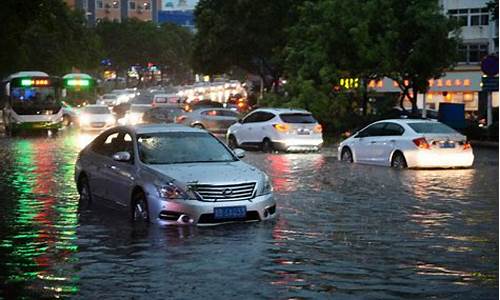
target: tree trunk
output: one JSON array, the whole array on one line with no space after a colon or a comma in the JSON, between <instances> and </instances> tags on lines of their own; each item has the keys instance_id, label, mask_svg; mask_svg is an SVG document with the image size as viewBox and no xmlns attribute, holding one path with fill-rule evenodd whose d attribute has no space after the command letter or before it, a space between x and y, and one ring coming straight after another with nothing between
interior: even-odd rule
<instances>
[{"instance_id":1,"label":"tree trunk","mask_svg":"<svg viewBox=\"0 0 500 300\"><path fill-rule=\"evenodd\" d=\"M367 115L368 95L368 79L363 79L362 82L362 115L365 116Z\"/></svg>"}]
</instances>

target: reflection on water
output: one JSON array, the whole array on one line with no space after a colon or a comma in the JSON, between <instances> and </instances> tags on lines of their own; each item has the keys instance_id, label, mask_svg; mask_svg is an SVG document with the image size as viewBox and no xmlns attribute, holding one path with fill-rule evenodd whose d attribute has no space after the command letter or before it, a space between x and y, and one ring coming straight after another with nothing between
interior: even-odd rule
<instances>
[{"instance_id":1,"label":"reflection on water","mask_svg":"<svg viewBox=\"0 0 500 300\"><path fill-rule=\"evenodd\" d=\"M72 167L75 156L72 148L56 149L57 145L44 138L38 139L19 139L12 143L10 150L14 152L14 158L7 181L13 189L13 196L17 197L17 202L6 224L10 229L7 235L2 239L1 250L5 257L5 263L1 275L8 288L7 297L34 295L38 294L50 297L58 297L62 295L76 293L78 289L76 284L77 278L70 272L64 268L54 267L72 260L72 254L78 250L75 244L77 223L77 204L72 185L68 184L72 181Z\"/></svg>"},{"instance_id":2,"label":"reflection on water","mask_svg":"<svg viewBox=\"0 0 500 300\"><path fill-rule=\"evenodd\" d=\"M0 298L47 298L68 297L80 299L110 298L231 299L243 296L250 299L417 299L428 298L489 299L497 297L498 283L498 151L476 153L477 163L473 170L419 170L397 171L387 168L339 163L333 155L313 154L267 154L248 152L245 160L268 173L274 185L279 217L273 222L204 227L163 227L134 225L127 221L126 212L98 203L91 209L78 212L78 198L72 176L77 152L93 139L93 134L69 132L57 138L0 139L0 192L3 196L0 206Z\"/></svg>"}]
</instances>

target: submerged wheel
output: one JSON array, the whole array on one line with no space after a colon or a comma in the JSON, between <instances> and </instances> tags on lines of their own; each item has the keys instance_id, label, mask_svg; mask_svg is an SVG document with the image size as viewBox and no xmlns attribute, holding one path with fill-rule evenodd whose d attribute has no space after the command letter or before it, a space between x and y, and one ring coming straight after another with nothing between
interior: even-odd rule
<instances>
[{"instance_id":1,"label":"submerged wheel","mask_svg":"<svg viewBox=\"0 0 500 300\"><path fill-rule=\"evenodd\" d=\"M230 135L228 139L228 146L232 149L238 148L238 144L236 138L232 135Z\"/></svg>"},{"instance_id":2,"label":"submerged wheel","mask_svg":"<svg viewBox=\"0 0 500 300\"><path fill-rule=\"evenodd\" d=\"M265 138L262 143L262 151L268 153L269 153L273 152L274 148L272 142L267 138Z\"/></svg>"},{"instance_id":3,"label":"submerged wheel","mask_svg":"<svg viewBox=\"0 0 500 300\"><path fill-rule=\"evenodd\" d=\"M79 192L80 196L79 199L79 204L81 208L88 208L91 206L92 200L92 196L90 187L88 179L86 176L82 176L79 181Z\"/></svg>"},{"instance_id":4,"label":"submerged wheel","mask_svg":"<svg viewBox=\"0 0 500 300\"><path fill-rule=\"evenodd\" d=\"M352 153L350 149L346 147L345 146L342 150L341 155L341 161L343 161L351 163L353 162L353 157Z\"/></svg>"},{"instance_id":5,"label":"submerged wheel","mask_svg":"<svg viewBox=\"0 0 500 300\"><path fill-rule=\"evenodd\" d=\"M405 158L403 154L399 151L398 151L394 153L391 163L391 167L399 169L402 169L407 168L407 163Z\"/></svg>"},{"instance_id":6,"label":"submerged wheel","mask_svg":"<svg viewBox=\"0 0 500 300\"><path fill-rule=\"evenodd\" d=\"M143 191L137 192L133 195L131 211L131 221L136 222L149 222L149 213L147 201L145 196L143 192L141 192Z\"/></svg>"}]
</instances>

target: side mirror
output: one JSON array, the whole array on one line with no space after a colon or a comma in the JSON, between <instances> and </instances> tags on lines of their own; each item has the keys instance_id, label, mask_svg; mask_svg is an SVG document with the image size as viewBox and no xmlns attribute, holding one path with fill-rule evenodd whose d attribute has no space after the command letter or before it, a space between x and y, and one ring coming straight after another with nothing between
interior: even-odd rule
<instances>
[{"instance_id":1,"label":"side mirror","mask_svg":"<svg viewBox=\"0 0 500 300\"><path fill-rule=\"evenodd\" d=\"M118 152L112 155L113 160L121 162L127 162L131 160L131 154L128 152L124 151L122 152Z\"/></svg>"},{"instance_id":2,"label":"side mirror","mask_svg":"<svg viewBox=\"0 0 500 300\"><path fill-rule=\"evenodd\" d=\"M235 154L238 158L242 158L245 157L245 150L244 150L240 148L236 148L233 150Z\"/></svg>"}]
</instances>

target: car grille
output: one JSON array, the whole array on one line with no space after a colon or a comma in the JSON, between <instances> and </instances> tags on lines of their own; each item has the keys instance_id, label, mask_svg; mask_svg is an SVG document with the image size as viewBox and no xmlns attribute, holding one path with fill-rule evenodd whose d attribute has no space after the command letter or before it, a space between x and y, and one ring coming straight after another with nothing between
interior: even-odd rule
<instances>
[{"instance_id":1,"label":"car grille","mask_svg":"<svg viewBox=\"0 0 500 300\"><path fill-rule=\"evenodd\" d=\"M191 185L191 189L199 194L204 200L225 201L234 201L247 200L253 198L256 184L254 181L249 183L243 183L227 185L221 185L201 184Z\"/></svg>"}]
</instances>

